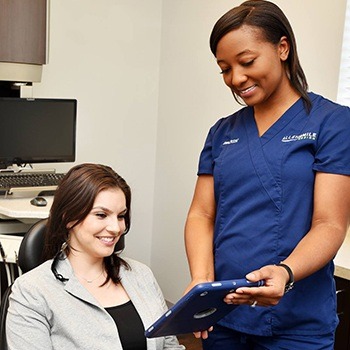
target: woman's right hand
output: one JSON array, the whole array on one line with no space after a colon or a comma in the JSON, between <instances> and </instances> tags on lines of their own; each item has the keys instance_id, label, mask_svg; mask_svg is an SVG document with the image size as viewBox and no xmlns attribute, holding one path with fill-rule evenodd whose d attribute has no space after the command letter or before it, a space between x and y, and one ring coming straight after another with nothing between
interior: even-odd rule
<instances>
[{"instance_id":1,"label":"woman's right hand","mask_svg":"<svg viewBox=\"0 0 350 350\"><path fill-rule=\"evenodd\" d=\"M213 329L213 326L211 326L208 330L197 332L192 333L194 334L195 338L200 339L200 338L205 339L207 339L209 335L209 331L210 333Z\"/></svg>"}]
</instances>

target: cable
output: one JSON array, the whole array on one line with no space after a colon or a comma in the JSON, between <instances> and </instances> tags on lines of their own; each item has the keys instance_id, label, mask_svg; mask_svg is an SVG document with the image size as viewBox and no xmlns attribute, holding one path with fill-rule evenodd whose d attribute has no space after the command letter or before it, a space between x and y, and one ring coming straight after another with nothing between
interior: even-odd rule
<instances>
[{"instance_id":1,"label":"cable","mask_svg":"<svg viewBox=\"0 0 350 350\"><path fill-rule=\"evenodd\" d=\"M7 262L6 257L6 255L2 244L0 240L0 254L2 258L6 272L8 284L9 287L11 285L13 281L12 282L12 277L9 265Z\"/></svg>"}]
</instances>

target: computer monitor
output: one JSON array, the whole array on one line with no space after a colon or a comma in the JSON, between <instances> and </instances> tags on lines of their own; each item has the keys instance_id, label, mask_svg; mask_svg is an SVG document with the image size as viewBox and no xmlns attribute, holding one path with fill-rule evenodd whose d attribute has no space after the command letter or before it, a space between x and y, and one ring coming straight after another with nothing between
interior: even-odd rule
<instances>
[{"instance_id":1,"label":"computer monitor","mask_svg":"<svg viewBox=\"0 0 350 350\"><path fill-rule=\"evenodd\" d=\"M4 168L14 164L21 165L35 163L75 162L76 134L77 100L73 99L6 98L2 97L0 101L0 167Z\"/></svg>"}]
</instances>

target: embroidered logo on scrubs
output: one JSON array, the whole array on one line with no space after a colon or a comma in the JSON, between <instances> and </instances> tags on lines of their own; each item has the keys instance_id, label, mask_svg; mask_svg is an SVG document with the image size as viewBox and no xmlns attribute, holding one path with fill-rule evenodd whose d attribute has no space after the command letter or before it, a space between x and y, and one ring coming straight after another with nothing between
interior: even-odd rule
<instances>
[{"instance_id":1,"label":"embroidered logo on scrubs","mask_svg":"<svg viewBox=\"0 0 350 350\"><path fill-rule=\"evenodd\" d=\"M223 145L228 145L236 143L238 143L239 139L240 138L235 138L237 139L232 139L228 141L223 142Z\"/></svg>"},{"instance_id":2,"label":"embroidered logo on scrubs","mask_svg":"<svg viewBox=\"0 0 350 350\"><path fill-rule=\"evenodd\" d=\"M299 135L295 135L285 136L282 138L282 142L289 142L305 140L316 140L317 134L318 133L312 132L307 132Z\"/></svg>"}]
</instances>

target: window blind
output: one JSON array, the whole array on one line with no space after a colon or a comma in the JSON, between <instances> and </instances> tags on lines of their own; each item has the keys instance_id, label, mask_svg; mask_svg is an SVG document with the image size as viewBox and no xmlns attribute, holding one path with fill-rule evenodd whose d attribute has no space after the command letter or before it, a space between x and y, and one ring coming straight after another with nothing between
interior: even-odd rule
<instances>
[{"instance_id":1,"label":"window blind","mask_svg":"<svg viewBox=\"0 0 350 350\"><path fill-rule=\"evenodd\" d=\"M342 51L340 68L339 77L338 92L337 97L337 101L341 104L350 106L350 0L347 0L345 22L343 38Z\"/></svg>"}]
</instances>

